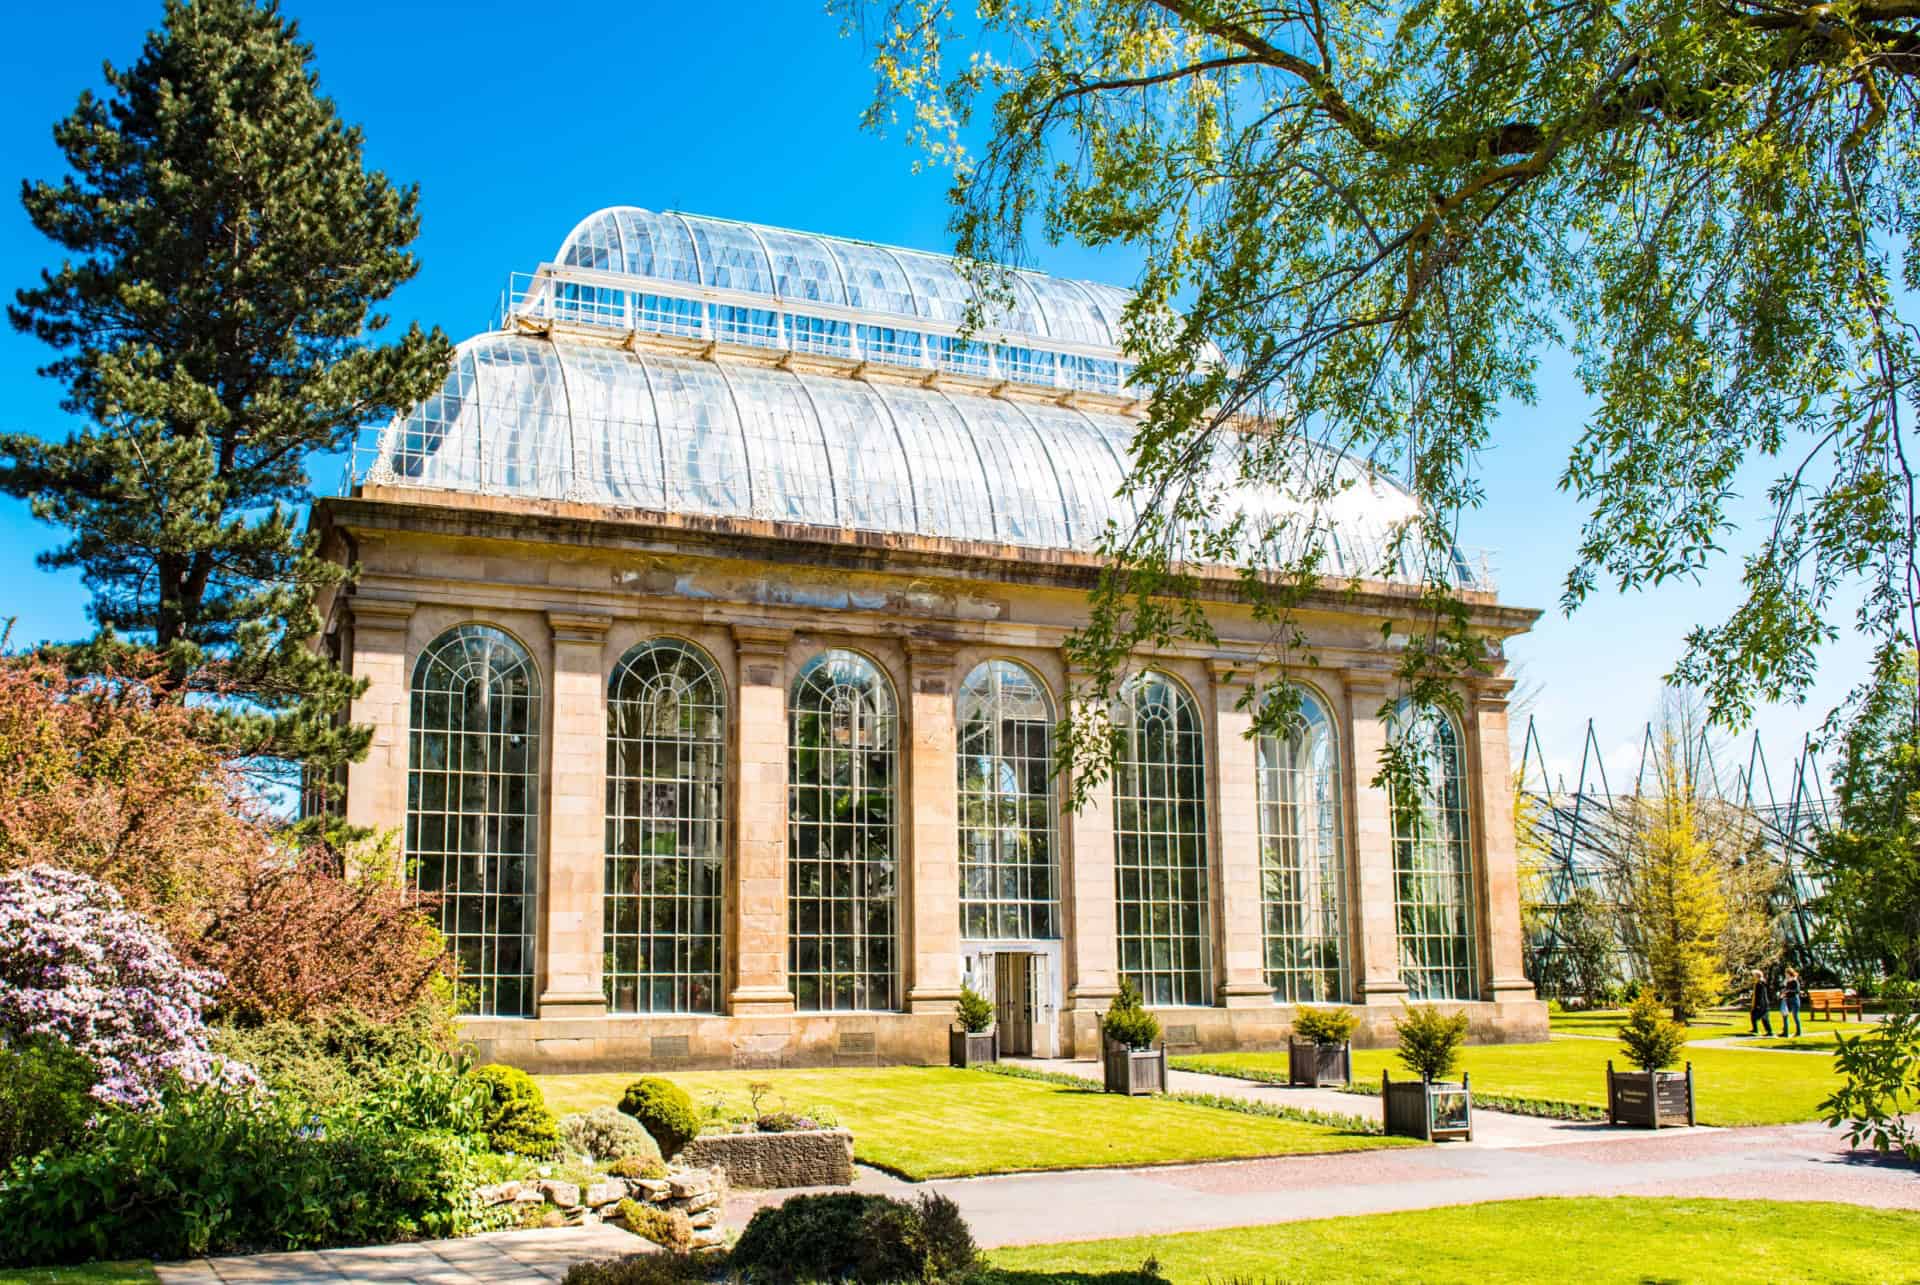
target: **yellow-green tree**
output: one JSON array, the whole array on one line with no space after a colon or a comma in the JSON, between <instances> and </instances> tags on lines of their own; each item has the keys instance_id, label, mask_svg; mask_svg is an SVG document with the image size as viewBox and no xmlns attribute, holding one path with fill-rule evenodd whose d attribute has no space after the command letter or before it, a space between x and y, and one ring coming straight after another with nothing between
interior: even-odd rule
<instances>
[{"instance_id":1,"label":"yellow-green tree","mask_svg":"<svg viewBox=\"0 0 1920 1285\"><path fill-rule=\"evenodd\" d=\"M1716 1001L1728 987L1722 947L1728 919L1722 864L1703 827L1700 801L1690 768L1670 727L1663 730L1658 766L1658 792L1637 800L1625 867L1626 907L1648 979L1656 994L1681 1022Z\"/></svg>"}]
</instances>

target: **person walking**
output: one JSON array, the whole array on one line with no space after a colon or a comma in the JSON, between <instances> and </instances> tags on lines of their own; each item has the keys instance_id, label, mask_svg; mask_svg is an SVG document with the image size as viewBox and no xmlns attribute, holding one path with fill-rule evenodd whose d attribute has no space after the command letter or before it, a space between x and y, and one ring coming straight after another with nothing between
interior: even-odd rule
<instances>
[{"instance_id":1,"label":"person walking","mask_svg":"<svg viewBox=\"0 0 1920 1285\"><path fill-rule=\"evenodd\" d=\"M1803 1032L1798 1014L1801 986L1799 974L1793 966L1787 966L1780 988L1781 1035L1786 1036L1790 1017L1793 1028L1793 1034L1797 1037Z\"/></svg>"},{"instance_id":2,"label":"person walking","mask_svg":"<svg viewBox=\"0 0 1920 1285\"><path fill-rule=\"evenodd\" d=\"M1752 987L1750 1003L1750 1035L1758 1034L1763 1026L1767 1035L1772 1037L1771 1020L1771 997L1764 971L1755 968L1752 974Z\"/></svg>"}]
</instances>

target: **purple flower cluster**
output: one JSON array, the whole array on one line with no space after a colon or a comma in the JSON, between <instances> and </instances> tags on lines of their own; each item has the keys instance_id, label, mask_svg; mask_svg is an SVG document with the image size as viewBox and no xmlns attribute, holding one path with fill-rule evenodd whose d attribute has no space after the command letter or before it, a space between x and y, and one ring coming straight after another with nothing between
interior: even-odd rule
<instances>
[{"instance_id":1,"label":"purple flower cluster","mask_svg":"<svg viewBox=\"0 0 1920 1285\"><path fill-rule=\"evenodd\" d=\"M104 1103L140 1110L155 1104L160 1089L172 1075L192 1084L223 1083L238 1089L255 1087L257 1079L249 1068L217 1058L210 1049L202 1013L223 979L217 974L183 966L161 934L141 915L126 908L116 890L87 876L43 864L0 876L0 1041L50 1036L91 1060L100 1076L91 1094Z\"/></svg>"}]
</instances>

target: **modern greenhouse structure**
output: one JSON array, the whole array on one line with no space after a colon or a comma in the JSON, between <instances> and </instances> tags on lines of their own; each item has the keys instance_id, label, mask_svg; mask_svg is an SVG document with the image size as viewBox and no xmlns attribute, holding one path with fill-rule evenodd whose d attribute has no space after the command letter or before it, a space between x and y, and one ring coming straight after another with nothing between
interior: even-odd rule
<instances>
[{"instance_id":1,"label":"modern greenhouse structure","mask_svg":"<svg viewBox=\"0 0 1920 1285\"><path fill-rule=\"evenodd\" d=\"M1301 1003L1352 1004L1374 1040L1409 999L1464 1007L1482 1038L1539 1038L1546 1018L1523 973L1500 640L1531 625L1464 556L1450 563L1495 670L1462 686L1457 711L1389 707L1395 662L1380 628L1418 610L1394 535L1417 510L1409 494L1364 464L1301 445L1331 483L1328 585L1297 613L1318 663L1290 675L1306 693L1296 734L1252 738L1242 695L1275 676L1259 625L1227 566L1200 573L1218 643L1144 653L1111 710L1122 749L1078 811L1053 769L1057 720L1082 691L1062 644L1085 619L1104 532L1137 516L1124 476L1139 406L1119 340L1123 290L1015 271L1010 302L969 333L967 277L937 254L624 206L590 215L536 273L513 279L498 328L461 344L441 392L369 437L346 493L315 506L325 549L360 573L329 605L324 645L368 686L352 717L375 728L372 751L347 774L348 819L403 833L410 877L437 901L484 1055L532 1067L769 1065L941 1060L963 981L994 999L1003 1051L1086 1056L1098 1050L1098 1017L1128 977L1159 1013L1173 1051L1276 1044ZM1226 434L1211 465L1221 517L1258 531L1297 502L1241 482L1242 436ZM1388 737L1409 738L1428 766L1423 797L1402 808L1369 781Z\"/></svg>"}]
</instances>

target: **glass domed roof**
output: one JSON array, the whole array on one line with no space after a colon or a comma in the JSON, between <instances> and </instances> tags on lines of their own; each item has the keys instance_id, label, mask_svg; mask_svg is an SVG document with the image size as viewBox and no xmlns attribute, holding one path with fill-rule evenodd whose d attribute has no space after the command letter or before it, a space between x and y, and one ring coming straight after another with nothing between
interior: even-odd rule
<instances>
[{"instance_id":1,"label":"glass domed roof","mask_svg":"<svg viewBox=\"0 0 1920 1285\"><path fill-rule=\"evenodd\" d=\"M908 383L872 381L534 336L495 333L463 343L441 392L386 428L368 482L589 503L634 510L765 519L819 526L1092 552L1109 524L1131 524L1136 509L1123 484L1135 419L1048 402L954 392ZM1395 527L1416 513L1413 497L1346 457L1313 447L1311 460L1332 471L1339 489L1321 523L1330 534L1326 569L1335 574L1378 577ZM1218 450L1205 492L1219 497L1218 520L1246 514L1250 532L1298 505L1240 481L1237 438Z\"/></svg>"}]
</instances>

